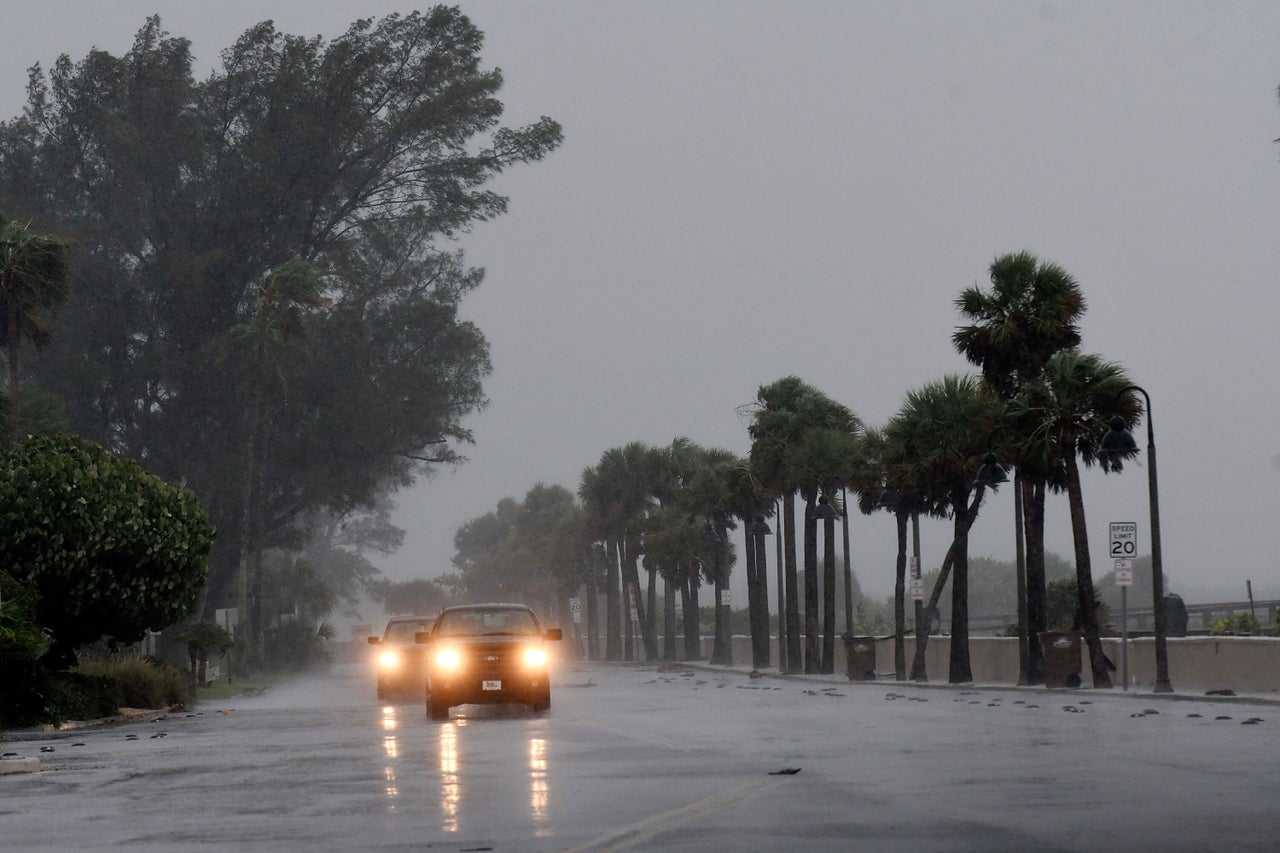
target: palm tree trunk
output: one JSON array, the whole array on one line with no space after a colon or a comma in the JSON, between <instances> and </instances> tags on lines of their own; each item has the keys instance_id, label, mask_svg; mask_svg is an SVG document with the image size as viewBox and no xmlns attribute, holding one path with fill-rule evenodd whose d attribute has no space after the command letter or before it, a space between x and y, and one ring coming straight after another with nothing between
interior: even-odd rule
<instances>
[{"instance_id":1,"label":"palm tree trunk","mask_svg":"<svg viewBox=\"0 0 1280 853\"><path fill-rule=\"evenodd\" d=\"M758 637L758 647L753 657L753 666L757 669L769 666L771 658L770 635L769 583L767 549L764 536L755 536L756 570L756 611L753 626L753 637Z\"/></svg>"},{"instance_id":2,"label":"palm tree trunk","mask_svg":"<svg viewBox=\"0 0 1280 853\"><path fill-rule=\"evenodd\" d=\"M796 558L796 533L794 493L782 496L786 545L785 552L786 624L787 646L786 655L788 671L794 673L801 672L803 667L801 647L798 584Z\"/></svg>"},{"instance_id":3,"label":"palm tree trunk","mask_svg":"<svg viewBox=\"0 0 1280 853\"><path fill-rule=\"evenodd\" d=\"M1111 688L1110 665L1102 649L1093 584L1081 484L1073 447L1070 455L1065 455L1067 479L1067 486L1076 561L1076 574L1080 624L1085 636L1092 673L1094 688Z\"/></svg>"},{"instance_id":4,"label":"palm tree trunk","mask_svg":"<svg viewBox=\"0 0 1280 853\"><path fill-rule=\"evenodd\" d=\"M593 567L587 576L586 587L587 609L587 631L586 652L588 660L595 661L600 660L599 636L598 593Z\"/></svg>"},{"instance_id":5,"label":"palm tree trunk","mask_svg":"<svg viewBox=\"0 0 1280 853\"><path fill-rule=\"evenodd\" d=\"M1015 472L1013 487L1014 491L1015 519L1015 579L1017 599L1017 619L1019 662L1019 686L1030 684L1029 671L1026 568L1023 514L1023 502L1024 480L1020 472Z\"/></svg>"},{"instance_id":6,"label":"palm tree trunk","mask_svg":"<svg viewBox=\"0 0 1280 853\"><path fill-rule=\"evenodd\" d=\"M821 673L829 674L834 672L836 593L835 546L834 519L826 519L824 523L823 603L823 627Z\"/></svg>"},{"instance_id":7,"label":"palm tree trunk","mask_svg":"<svg viewBox=\"0 0 1280 853\"><path fill-rule=\"evenodd\" d=\"M623 544L625 551L623 562L626 583L630 591L631 604L635 608L645 653L645 660L650 661L657 659L657 641L654 635L652 622L649 618L651 607L647 608L639 586L637 544L627 539ZM627 616L630 625L630 612Z\"/></svg>"},{"instance_id":8,"label":"palm tree trunk","mask_svg":"<svg viewBox=\"0 0 1280 853\"><path fill-rule=\"evenodd\" d=\"M723 518L717 514L716 526L717 540L715 563L715 642L714 663L726 666L733 666L732 645L731 605L725 600L729 593L729 568L727 561L728 530Z\"/></svg>"},{"instance_id":9,"label":"palm tree trunk","mask_svg":"<svg viewBox=\"0 0 1280 853\"><path fill-rule=\"evenodd\" d=\"M685 643L685 660L698 660L702 658L699 605L699 581L694 572L690 571L687 582L682 590L685 594L684 611Z\"/></svg>"},{"instance_id":10,"label":"palm tree trunk","mask_svg":"<svg viewBox=\"0 0 1280 853\"><path fill-rule=\"evenodd\" d=\"M648 573L647 607L646 611L648 636L652 638L652 653L648 659L652 660L658 658L656 597L657 579L656 565L654 568L645 567Z\"/></svg>"},{"instance_id":11,"label":"palm tree trunk","mask_svg":"<svg viewBox=\"0 0 1280 853\"><path fill-rule=\"evenodd\" d=\"M744 519L744 546L747 582L749 627L751 636L752 665L755 670L767 665L768 649L767 622L762 625L761 618L761 590L759 581L762 570L760 547L762 539L752 534L749 519Z\"/></svg>"},{"instance_id":12,"label":"palm tree trunk","mask_svg":"<svg viewBox=\"0 0 1280 853\"><path fill-rule=\"evenodd\" d=\"M804 672L811 675L820 671L819 646L817 546L817 525L815 515L816 492L806 492L805 497L804 532L804 648L805 652L804 665Z\"/></svg>"},{"instance_id":13,"label":"palm tree trunk","mask_svg":"<svg viewBox=\"0 0 1280 853\"><path fill-rule=\"evenodd\" d=\"M609 537L607 541L608 565L606 575L606 638L605 661L619 661L622 655L621 608L617 538Z\"/></svg>"},{"instance_id":14,"label":"palm tree trunk","mask_svg":"<svg viewBox=\"0 0 1280 853\"><path fill-rule=\"evenodd\" d=\"M954 684L972 682L968 625L968 556L967 539L972 520L967 513L957 513L954 520L954 546L952 576L952 601L950 646L948 682ZM962 505L962 498L952 505Z\"/></svg>"},{"instance_id":15,"label":"palm tree trunk","mask_svg":"<svg viewBox=\"0 0 1280 853\"><path fill-rule=\"evenodd\" d=\"M902 681L906 679L905 638L905 588L907 553L907 530L908 516L906 512L899 511L895 513L898 549L895 570L895 587L894 604L895 626L894 652L895 662L895 680Z\"/></svg>"},{"instance_id":16,"label":"palm tree trunk","mask_svg":"<svg viewBox=\"0 0 1280 853\"><path fill-rule=\"evenodd\" d=\"M663 588L664 607L663 612L664 626L663 635L663 661L673 661L677 659L676 633L677 629L676 618L676 589L671 579L670 572L664 575Z\"/></svg>"},{"instance_id":17,"label":"palm tree trunk","mask_svg":"<svg viewBox=\"0 0 1280 853\"><path fill-rule=\"evenodd\" d=\"M954 538L945 556L929 600L917 620L917 642L910 676L912 681L927 681L925 655L928 639L928 623L937 612L938 603L949 579L954 561L954 555L958 547Z\"/></svg>"},{"instance_id":18,"label":"palm tree trunk","mask_svg":"<svg viewBox=\"0 0 1280 853\"><path fill-rule=\"evenodd\" d=\"M913 603L914 631L917 649L923 648L927 642L927 626L923 601L916 598ZM915 559L915 571L918 575L922 570L922 564L920 540L919 511L913 510L911 514L912 542L912 553ZM920 668L917 676L916 665L914 660L910 676L912 680L927 680L925 676L923 655L917 658Z\"/></svg>"},{"instance_id":19,"label":"palm tree trunk","mask_svg":"<svg viewBox=\"0 0 1280 853\"><path fill-rule=\"evenodd\" d=\"M1045 680L1045 663L1041 636L1047 629L1047 600L1045 566L1045 513L1046 485L1043 479L1028 479L1024 484L1022 497L1024 509L1024 532L1026 552L1026 578L1027 648L1028 660L1027 683L1032 685L1043 684Z\"/></svg>"}]
</instances>

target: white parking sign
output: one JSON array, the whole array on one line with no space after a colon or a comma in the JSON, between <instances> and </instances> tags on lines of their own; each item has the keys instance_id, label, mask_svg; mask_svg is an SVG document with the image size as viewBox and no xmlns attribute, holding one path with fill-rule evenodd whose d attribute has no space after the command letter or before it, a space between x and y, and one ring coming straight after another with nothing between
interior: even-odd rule
<instances>
[{"instance_id":1,"label":"white parking sign","mask_svg":"<svg viewBox=\"0 0 1280 853\"><path fill-rule=\"evenodd\" d=\"M1137 556L1137 528L1135 522L1111 522L1109 527L1110 533L1109 540L1110 544L1109 554L1112 559L1131 559Z\"/></svg>"}]
</instances>

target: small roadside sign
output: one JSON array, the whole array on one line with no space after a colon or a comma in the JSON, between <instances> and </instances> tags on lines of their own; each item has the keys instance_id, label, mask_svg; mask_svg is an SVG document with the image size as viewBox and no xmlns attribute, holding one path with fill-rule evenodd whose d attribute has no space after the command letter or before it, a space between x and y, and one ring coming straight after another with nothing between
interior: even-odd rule
<instances>
[{"instance_id":1,"label":"small roadside sign","mask_svg":"<svg viewBox=\"0 0 1280 853\"><path fill-rule=\"evenodd\" d=\"M910 559L910 577L913 579L918 579L921 577L920 570L919 556L912 556Z\"/></svg>"},{"instance_id":2,"label":"small roadside sign","mask_svg":"<svg viewBox=\"0 0 1280 853\"><path fill-rule=\"evenodd\" d=\"M1134 561L1131 559L1115 559L1114 566L1115 582L1117 586L1126 587L1133 585L1134 570L1133 572Z\"/></svg>"},{"instance_id":3,"label":"small roadside sign","mask_svg":"<svg viewBox=\"0 0 1280 853\"><path fill-rule=\"evenodd\" d=\"M1133 522L1111 522L1109 526L1109 555L1114 559L1131 559L1137 556L1137 525Z\"/></svg>"},{"instance_id":4,"label":"small roadside sign","mask_svg":"<svg viewBox=\"0 0 1280 853\"><path fill-rule=\"evenodd\" d=\"M572 619L573 624L581 624L581 598L574 597L569 600Z\"/></svg>"},{"instance_id":5,"label":"small roadside sign","mask_svg":"<svg viewBox=\"0 0 1280 853\"><path fill-rule=\"evenodd\" d=\"M910 593L913 601L923 601L924 597L923 579L917 576L910 579Z\"/></svg>"}]
</instances>

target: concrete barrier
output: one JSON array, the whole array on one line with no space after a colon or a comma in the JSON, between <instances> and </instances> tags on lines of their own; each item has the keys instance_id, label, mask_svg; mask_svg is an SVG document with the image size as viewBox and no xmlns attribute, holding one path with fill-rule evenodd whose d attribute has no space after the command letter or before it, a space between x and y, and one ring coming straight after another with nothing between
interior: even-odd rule
<instances>
[{"instance_id":1,"label":"concrete barrier","mask_svg":"<svg viewBox=\"0 0 1280 853\"><path fill-rule=\"evenodd\" d=\"M1177 692L1201 692L1220 689L1253 694L1280 693L1280 637L1221 637L1168 638L1167 643L1170 681ZM975 682L1017 684L1019 673L1017 639L1008 637L970 637L970 666ZM1155 681L1154 638L1139 638L1129 640L1130 688L1149 690ZM946 636L931 636L926 647L926 673L930 681L947 681L951 639ZM877 673L881 679L894 679L894 638L876 638ZM1121 688L1121 639L1103 638L1104 651L1116 666L1112 683ZM733 663L741 667L752 662L749 636L733 636ZM837 636L834 659L834 673L846 673L844 644ZM1081 673L1085 687L1091 683L1086 647L1082 642ZM907 672L914 656L914 637L905 639ZM773 637L770 648L770 667L778 666L777 637ZM703 637L703 661L710 657L711 639Z\"/></svg>"}]
</instances>

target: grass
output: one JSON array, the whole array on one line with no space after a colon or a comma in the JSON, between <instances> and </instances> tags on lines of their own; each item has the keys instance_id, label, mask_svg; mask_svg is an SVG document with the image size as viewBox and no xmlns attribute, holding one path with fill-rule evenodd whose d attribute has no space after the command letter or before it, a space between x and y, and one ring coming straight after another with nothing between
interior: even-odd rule
<instances>
[{"instance_id":1,"label":"grass","mask_svg":"<svg viewBox=\"0 0 1280 853\"><path fill-rule=\"evenodd\" d=\"M246 693L257 693L290 680L294 676L290 674L268 673L257 673L245 676L233 676L231 681L224 677L218 679L212 686L197 688L195 692L197 703L224 700L234 698Z\"/></svg>"}]
</instances>

